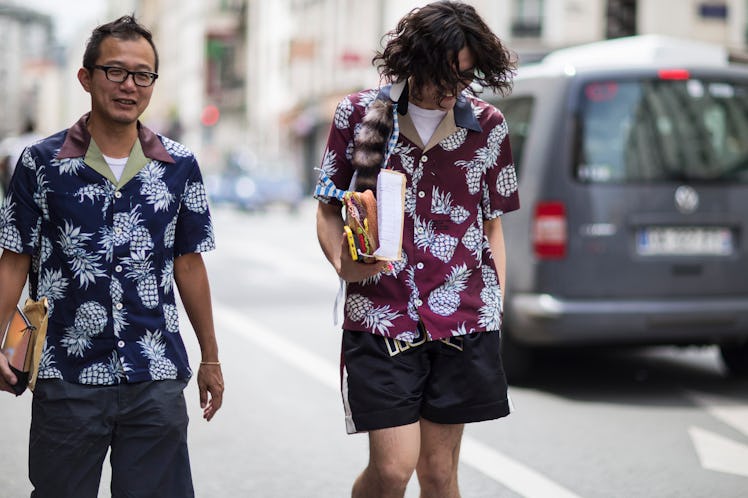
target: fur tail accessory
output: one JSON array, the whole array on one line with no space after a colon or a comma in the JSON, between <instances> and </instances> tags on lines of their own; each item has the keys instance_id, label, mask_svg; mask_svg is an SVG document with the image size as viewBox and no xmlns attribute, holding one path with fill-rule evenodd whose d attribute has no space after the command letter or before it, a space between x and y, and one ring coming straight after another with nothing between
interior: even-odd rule
<instances>
[{"instance_id":1,"label":"fur tail accessory","mask_svg":"<svg viewBox=\"0 0 748 498\"><path fill-rule=\"evenodd\" d=\"M368 107L354 140L354 147L352 157L352 164L356 172L355 191L362 192L368 189L376 191L377 176L384 165L388 142L393 130L393 109L394 103L389 99L375 99Z\"/></svg>"}]
</instances>

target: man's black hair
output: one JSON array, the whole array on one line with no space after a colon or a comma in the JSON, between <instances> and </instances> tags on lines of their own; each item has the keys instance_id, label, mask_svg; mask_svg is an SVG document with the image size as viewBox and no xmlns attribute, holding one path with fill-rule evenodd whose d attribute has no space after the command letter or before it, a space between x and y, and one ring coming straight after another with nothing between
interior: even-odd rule
<instances>
[{"instance_id":1,"label":"man's black hair","mask_svg":"<svg viewBox=\"0 0 748 498\"><path fill-rule=\"evenodd\" d=\"M158 53L152 38L152 33L135 19L134 14L121 17L111 22L101 25L94 29L87 43L83 58L83 67L90 69L95 65L100 55L100 46L104 39L108 37L113 37L120 40L136 40L143 37L151 46L154 52L155 58L155 64L154 71L158 72L159 60Z\"/></svg>"}]
</instances>

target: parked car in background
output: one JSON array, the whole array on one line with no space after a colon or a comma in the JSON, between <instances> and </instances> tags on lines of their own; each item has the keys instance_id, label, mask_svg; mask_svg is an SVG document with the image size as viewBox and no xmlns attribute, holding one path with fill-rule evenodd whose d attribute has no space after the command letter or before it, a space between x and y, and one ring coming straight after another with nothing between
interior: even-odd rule
<instances>
[{"instance_id":1,"label":"parked car in background","mask_svg":"<svg viewBox=\"0 0 748 498\"><path fill-rule=\"evenodd\" d=\"M544 348L593 346L717 344L729 373L748 375L748 69L731 65L724 47L657 36L639 36L595 43L552 52L539 63L520 67L512 95L503 99L483 96L497 104L508 120L523 209L504 218L508 258L504 353L508 379L519 379L530 371L535 352Z\"/></svg>"},{"instance_id":2,"label":"parked car in background","mask_svg":"<svg viewBox=\"0 0 748 498\"><path fill-rule=\"evenodd\" d=\"M302 181L289 163L278 160L257 161L245 155L235 154L229 157L225 170L219 174L206 175L205 181L208 195L212 205L228 205L249 211L262 211L277 205L295 212L304 197Z\"/></svg>"}]
</instances>

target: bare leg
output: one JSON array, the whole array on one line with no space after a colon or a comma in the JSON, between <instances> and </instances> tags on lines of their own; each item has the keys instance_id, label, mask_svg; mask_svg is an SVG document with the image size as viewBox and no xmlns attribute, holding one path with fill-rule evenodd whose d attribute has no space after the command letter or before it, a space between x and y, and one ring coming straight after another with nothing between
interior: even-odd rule
<instances>
[{"instance_id":1,"label":"bare leg","mask_svg":"<svg viewBox=\"0 0 748 498\"><path fill-rule=\"evenodd\" d=\"M408 483L418 461L419 450L421 442L419 422L409 425L372 431L369 434L370 457L368 466L357 479L352 489L352 498L403 498Z\"/></svg>"},{"instance_id":2,"label":"bare leg","mask_svg":"<svg viewBox=\"0 0 748 498\"><path fill-rule=\"evenodd\" d=\"M417 466L417 474L420 486L420 497L425 498L460 498L458 483L458 467L460 447L464 424L437 424L421 418L420 424L421 442L421 448Z\"/></svg>"}]
</instances>

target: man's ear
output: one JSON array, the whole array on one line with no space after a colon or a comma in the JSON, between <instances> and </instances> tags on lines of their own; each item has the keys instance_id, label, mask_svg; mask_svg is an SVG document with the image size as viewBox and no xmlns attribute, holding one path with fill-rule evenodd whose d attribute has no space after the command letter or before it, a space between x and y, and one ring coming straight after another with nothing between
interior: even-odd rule
<instances>
[{"instance_id":1,"label":"man's ear","mask_svg":"<svg viewBox=\"0 0 748 498\"><path fill-rule=\"evenodd\" d=\"M91 81L91 74L89 70L85 68L81 67L77 74L78 79L84 90L88 93L90 93Z\"/></svg>"}]
</instances>

